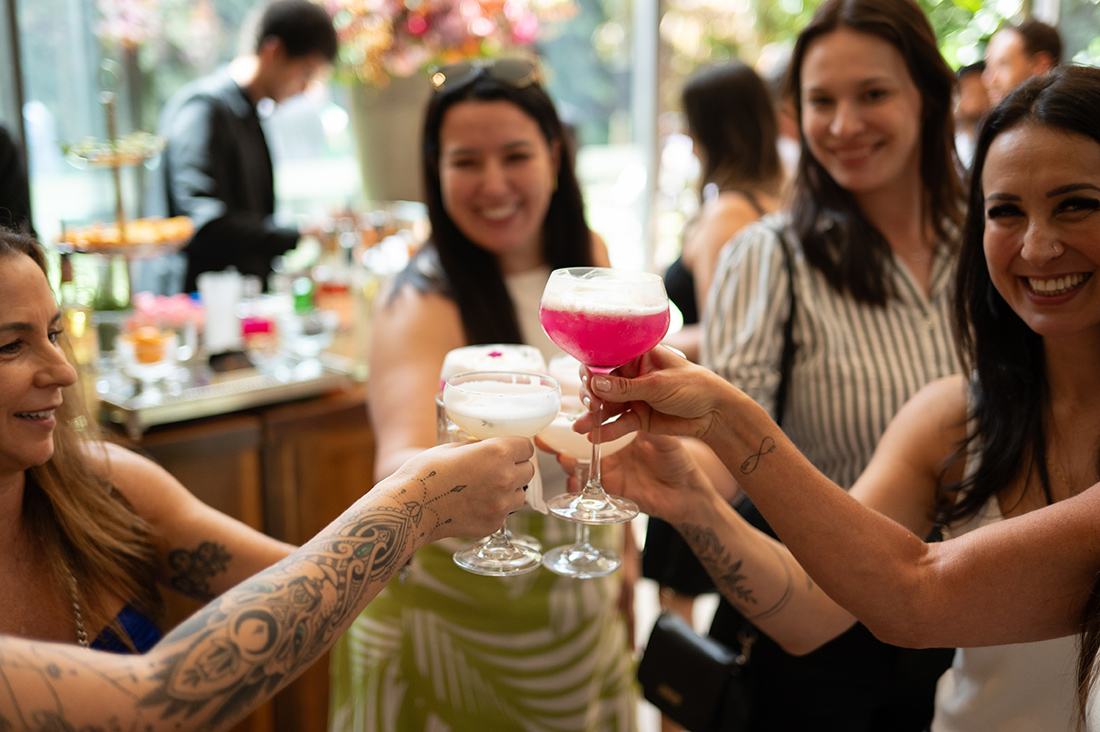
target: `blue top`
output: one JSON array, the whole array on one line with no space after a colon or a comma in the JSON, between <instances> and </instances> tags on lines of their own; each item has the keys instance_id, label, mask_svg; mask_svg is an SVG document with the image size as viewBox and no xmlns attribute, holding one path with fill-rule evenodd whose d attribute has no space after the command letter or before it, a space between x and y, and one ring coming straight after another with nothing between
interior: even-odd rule
<instances>
[{"instance_id":1,"label":"blue top","mask_svg":"<svg viewBox=\"0 0 1100 732\"><path fill-rule=\"evenodd\" d=\"M151 649L163 636L162 632L155 622L130 605L126 605L117 616L118 621L129 636L138 653L143 653ZM91 649L123 654L131 653L129 648L109 626L98 635L90 645Z\"/></svg>"}]
</instances>

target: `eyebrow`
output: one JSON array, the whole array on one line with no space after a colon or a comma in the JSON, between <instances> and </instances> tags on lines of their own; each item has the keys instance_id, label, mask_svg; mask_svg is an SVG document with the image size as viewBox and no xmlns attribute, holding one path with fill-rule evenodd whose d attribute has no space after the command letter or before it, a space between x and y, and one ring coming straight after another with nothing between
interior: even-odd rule
<instances>
[{"instance_id":1,"label":"eyebrow","mask_svg":"<svg viewBox=\"0 0 1100 732\"><path fill-rule=\"evenodd\" d=\"M1047 192L1046 197L1049 199L1072 192L1083 190L1089 190L1100 192L1100 186L1087 183L1075 183L1057 187ZM1003 192L995 192L986 196L985 200L1020 201L1021 197L1017 195Z\"/></svg>"},{"instance_id":2,"label":"eyebrow","mask_svg":"<svg viewBox=\"0 0 1100 732\"><path fill-rule=\"evenodd\" d=\"M0 333L15 332L33 332L37 326L28 322L12 322L8 323L0 324ZM58 310L50 320L49 325L53 326L57 324L61 321L62 315Z\"/></svg>"},{"instance_id":3,"label":"eyebrow","mask_svg":"<svg viewBox=\"0 0 1100 732\"><path fill-rule=\"evenodd\" d=\"M1071 192L1081 190L1091 190L1100 192L1100 187L1093 184L1085 183L1074 183L1061 186L1052 190L1047 193L1047 197L1051 198Z\"/></svg>"},{"instance_id":4,"label":"eyebrow","mask_svg":"<svg viewBox=\"0 0 1100 732\"><path fill-rule=\"evenodd\" d=\"M521 139L506 143L499 148L506 151L510 149L532 147L536 144L533 140ZM480 151L480 148L470 147L461 147L446 151L446 155L468 154Z\"/></svg>"}]
</instances>

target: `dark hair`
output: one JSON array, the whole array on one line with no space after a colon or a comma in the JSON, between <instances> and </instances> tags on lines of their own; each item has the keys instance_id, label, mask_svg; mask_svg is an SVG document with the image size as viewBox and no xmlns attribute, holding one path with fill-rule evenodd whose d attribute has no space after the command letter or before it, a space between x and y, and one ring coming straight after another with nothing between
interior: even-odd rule
<instances>
[{"instance_id":1,"label":"dark hair","mask_svg":"<svg viewBox=\"0 0 1100 732\"><path fill-rule=\"evenodd\" d=\"M1000 134L1024 124L1034 124L1086 137L1100 145L1100 68L1067 66L1026 81L987 114L978 132L969 207L958 266L955 321L961 362L975 375L969 407L974 426L967 442L981 446L978 468L955 488L966 488L966 495L944 513L943 522L951 522L975 513L992 497L1021 475L1037 474L1047 503L1053 502L1046 460L1046 421L1050 406L1050 389L1045 368L1044 341L1011 308L993 285L983 250L985 211L982 173L991 144ZM1091 676L1097 638L1091 637L1091 656L1081 659L1078 678L1086 685ZM1100 626L1092 628L1092 634L1100 633ZM1096 609L1095 599L1089 606Z\"/></svg>"},{"instance_id":2,"label":"dark hair","mask_svg":"<svg viewBox=\"0 0 1100 732\"><path fill-rule=\"evenodd\" d=\"M468 238L455 224L443 205L440 171L440 132L446 112L460 102L504 101L514 105L535 121L548 145L557 141L561 147L557 181L542 228L543 258L552 269L593 264L590 231L585 220L583 199L573 165L571 142L551 100L537 83L517 87L483 70L466 83L434 93L427 107L422 140L422 165L425 199L432 231L430 243L422 249L398 279L394 292L406 281L420 291L440 291L454 299L459 307L468 343L522 343L517 317L496 257Z\"/></svg>"},{"instance_id":3,"label":"dark hair","mask_svg":"<svg viewBox=\"0 0 1100 732\"><path fill-rule=\"evenodd\" d=\"M264 10L258 21L254 37L254 50L258 52L268 38L276 38L281 41L288 57L297 58L314 54L322 54L330 63L336 60L339 43L332 19L325 8L309 0L274 0Z\"/></svg>"},{"instance_id":4,"label":"dark hair","mask_svg":"<svg viewBox=\"0 0 1100 732\"><path fill-rule=\"evenodd\" d=\"M912 0L830 0L822 5L798 38L793 51L788 80L788 94L793 98L799 120L802 116L802 68L809 46L818 38L842 28L880 37L898 50L921 97L920 175L932 224L939 239L952 244L961 221L963 196L955 155L952 95L957 80L939 52L934 33L921 8ZM840 187L811 153L802 134L802 152L794 185L791 209L792 226L802 245L808 263L820 271L832 287L870 305L883 305L894 294L885 270L893 265L888 243L862 212L850 192Z\"/></svg>"},{"instance_id":5,"label":"dark hair","mask_svg":"<svg viewBox=\"0 0 1100 732\"><path fill-rule=\"evenodd\" d=\"M34 537L55 581L66 588L71 581L69 573L78 580L76 590L88 630L110 627L125 644L134 648L128 635L111 610L116 598L129 602L152 617L159 615L163 604L154 579L155 550L151 526L135 513L127 500L89 466L87 449L104 446L93 417L87 413L80 391L75 386L65 388L63 402L57 412L53 456L44 464L27 469L21 517L28 536ZM26 233L0 228L0 263L14 257L27 256L47 275L47 262L40 244Z\"/></svg>"},{"instance_id":6,"label":"dark hair","mask_svg":"<svg viewBox=\"0 0 1100 732\"><path fill-rule=\"evenodd\" d=\"M703 150L702 186L713 183L722 191L737 191L746 193L757 187L776 192L783 177L777 147L778 126L772 100L764 83L752 68L739 61L725 65L706 68L692 75L682 90L681 99L689 133Z\"/></svg>"},{"instance_id":7,"label":"dark hair","mask_svg":"<svg viewBox=\"0 0 1100 732\"><path fill-rule=\"evenodd\" d=\"M1024 52L1030 57L1034 56L1039 53L1045 53L1049 55L1054 66L1061 64L1063 48L1062 40L1058 30L1053 26L1034 19L1029 19L1010 29L1020 35L1023 42Z\"/></svg>"},{"instance_id":8,"label":"dark hair","mask_svg":"<svg viewBox=\"0 0 1100 732\"><path fill-rule=\"evenodd\" d=\"M961 79L971 74L981 74L986 69L986 64L984 60L980 60L970 64L961 66L956 73L956 78Z\"/></svg>"}]
</instances>

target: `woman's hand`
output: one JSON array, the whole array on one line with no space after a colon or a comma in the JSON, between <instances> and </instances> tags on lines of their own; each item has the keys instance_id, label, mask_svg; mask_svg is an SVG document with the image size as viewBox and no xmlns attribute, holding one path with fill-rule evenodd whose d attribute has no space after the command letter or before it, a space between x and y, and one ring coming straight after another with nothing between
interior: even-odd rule
<instances>
[{"instance_id":1,"label":"woman's hand","mask_svg":"<svg viewBox=\"0 0 1100 732\"><path fill-rule=\"evenodd\" d=\"M601 459L601 482L608 493L625 497L635 502L643 513L661 518L673 523L704 505L703 497L717 494L710 480L696 464L679 439L672 437L652 435L642 432L630 445L620 451ZM558 459L567 473L574 477L578 462L560 454ZM575 487L571 478L570 490Z\"/></svg>"},{"instance_id":2,"label":"woman's hand","mask_svg":"<svg viewBox=\"0 0 1100 732\"><path fill-rule=\"evenodd\" d=\"M737 391L712 371L693 364L664 347L657 347L630 364L619 369L612 375L600 375L585 371L581 396L593 411L602 403L604 420L617 413L623 415L613 423L602 425L601 441L609 441L635 430L643 430L653 434L697 437L704 440L719 428L722 402ZM576 422L575 429L584 434L592 430L594 420L591 411Z\"/></svg>"},{"instance_id":3,"label":"woman's hand","mask_svg":"<svg viewBox=\"0 0 1100 732\"><path fill-rule=\"evenodd\" d=\"M520 509L524 505L526 484L533 478L534 468L530 459L535 452L531 441L520 437L500 437L474 443L441 445L427 450L409 460L384 482L396 481L405 486L402 498L410 509L424 511L419 527L429 535L428 542L450 536L483 537L500 528L508 515Z\"/></svg>"}]
</instances>

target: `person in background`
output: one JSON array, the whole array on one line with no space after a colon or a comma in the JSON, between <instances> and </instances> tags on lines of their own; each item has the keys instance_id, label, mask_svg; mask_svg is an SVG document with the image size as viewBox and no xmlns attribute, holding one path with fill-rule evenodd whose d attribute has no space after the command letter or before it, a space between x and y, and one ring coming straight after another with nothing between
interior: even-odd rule
<instances>
[{"instance_id":1,"label":"person in background","mask_svg":"<svg viewBox=\"0 0 1100 732\"><path fill-rule=\"evenodd\" d=\"M432 75L437 87L427 107L421 157L432 236L376 307L370 359L369 406L377 441L376 470L379 478L437 441L435 400L445 354L466 345L523 343L539 347L547 361L560 352L544 334L537 318L540 298L552 268L609 264L604 242L587 227L581 193L564 129L551 101L538 82L538 66L524 60L507 58L443 67ZM584 732L633 731L637 705L629 638L618 602L629 603L632 579L624 571L634 557L624 557L624 570L602 578L578 581L543 571L512 578L484 578L463 571L451 560L456 544L430 545L418 552L404 581L389 584L333 650L331 731L338 732L448 729L455 732L511 729ZM537 538L545 548L572 543L574 525L526 509L511 519L511 530ZM540 472L547 497L565 489L565 474L545 453ZM627 532L620 526L594 531L595 542L622 541Z\"/></svg>"},{"instance_id":2,"label":"person in background","mask_svg":"<svg viewBox=\"0 0 1100 732\"><path fill-rule=\"evenodd\" d=\"M699 321L721 248L746 225L778 208L783 175L777 149L777 120L766 86L752 68L738 61L721 66L705 68L693 74L682 89L681 101L688 134L702 170L699 182L700 211L684 228L680 256L666 271L665 282L670 298L683 314L685 327L665 340L693 360L698 360L700 335Z\"/></svg>"},{"instance_id":3,"label":"person in background","mask_svg":"<svg viewBox=\"0 0 1100 732\"><path fill-rule=\"evenodd\" d=\"M335 59L338 48L336 32L326 9L308 0L273 0L261 11L253 33L243 36L250 45L225 68L185 86L170 99L162 113L159 133L167 142L156 177L161 190L152 200L161 199L165 216L191 216L196 230L185 250L186 270L182 286L185 291L195 291L197 274L234 267L244 275L257 275L266 284L273 258L296 246L300 230L280 226L274 221L275 199L271 157L256 106L267 98L278 104L304 91Z\"/></svg>"},{"instance_id":4,"label":"person in background","mask_svg":"<svg viewBox=\"0 0 1100 732\"><path fill-rule=\"evenodd\" d=\"M665 285L670 299L683 313L684 327L664 340L666 344L677 348L692 360L698 360L702 332L699 321L720 251L744 226L777 209L784 174L778 154L777 117L766 85L752 68L739 62L701 69L687 79L680 98L688 133L701 166L699 189L701 201L700 211L684 228L680 257L671 264L665 274ZM675 530L661 519L648 519L642 564L643 576L658 581L661 607L673 609L691 622L694 597L715 590L710 577Z\"/></svg>"},{"instance_id":5,"label":"person in background","mask_svg":"<svg viewBox=\"0 0 1100 732\"><path fill-rule=\"evenodd\" d=\"M523 486L531 479L531 442L520 438L500 438L465 446L442 446L421 454L371 490L317 536L277 565L244 581L211 602L142 655L96 653L0 633L0 718L9 732L40 732L44 725L59 729L122 729L225 730L284 687L324 652L419 547L445 536L482 536L499 527L506 515L524 504Z\"/></svg>"},{"instance_id":6,"label":"person in background","mask_svg":"<svg viewBox=\"0 0 1100 732\"><path fill-rule=\"evenodd\" d=\"M1071 66L1026 82L989 113L979 133L964 242L959 258L954 319L966 374L937 379L918 392L892 422L847 498L746 395L664 350L643 358L637 379L591 376L591 394L631 409L604 429L605 441L631 430L702 437L714 448L786 541L785 548L747 526L685 457L677 441L635 443L607 459L603 476L608 490L632 498L645 510L670 518L698 549L725 594L784 646L804 650L829 641L860 617L885 638L910 646L961 645L938 687L932 732L1073 731L1088 706L1090 729L1100 729L1095 680L1100 634L1100 549L1096 529L1100 474L1100 291L1092 280L1100 257L1100 69ZM937 525L949 542L941 549L920 541ZM1080 651L1067 635L1081 631ZM588 415L577 426L589 430Z\"/></svg>"},{"instance_id":7,"label":"person in background","mask_svg":"<svg viewBox=\"0 0 1100 732\"><path fill-rule=\"evenodd\" d=\"M24 228L33 231L31 218L29 185L23 148L6 127L0 125L0 226L18 230Z\"/></svg>"},{"instance_id":8,"label":"person in background","mask_svg":"<svg viewBox=\"0 0 1100 732\"><path fill-rule=\"evenodd\" d=\"M1031 77L1049 72L1061 63L1063 44L1058 30L1052 26L1037 20L1029 19L1016 26L1005 26L993 34L986 48L986 68L982 75L992 104L997 104L1019 85Z\"/></svg>"},{"instance_id":9,"label":"person in background","mask_svg":"<svg viewBox=\"0 0 1100 732\"><path fill-rule=\"evenodd\" d=\"M957 72L958 86L954 108L954 118L956 129L955 145L963 169L968 171L972 163L978 125L991 106L989 96L983 80L983 73L986 67L984 60L959 68Z\"/></svg>"},{"instance_id":10,"label":"person in background","mask_svg":"<svg viewBox=\"0 0 1100 732\"><path fill-rule=\"evenodd\" d=\"M702 363L755 399L778 420L807 459L839 485L849 488L863 471L893 414L924 384L959 371L951 335L951 279L964 206L950 111L956 78L941 56L929 21L914 0L828 0L795 41L787 87L801 123L803 150L790 193L790 210L747 227L722 254L705 311ZM932 718L935 683L952 658L948 650L913 651L883 644L858 624L821 647L799 648L798 655L761 633L751 650L752 700L749 730L924 730ZM755 612L721 601L710 634L735 650L743 633L754 635ZM724 470L714 476L727 496L737 492L734 477ZM738 508L764 527L748 501Z\"/></svg>"}]
</instances>

